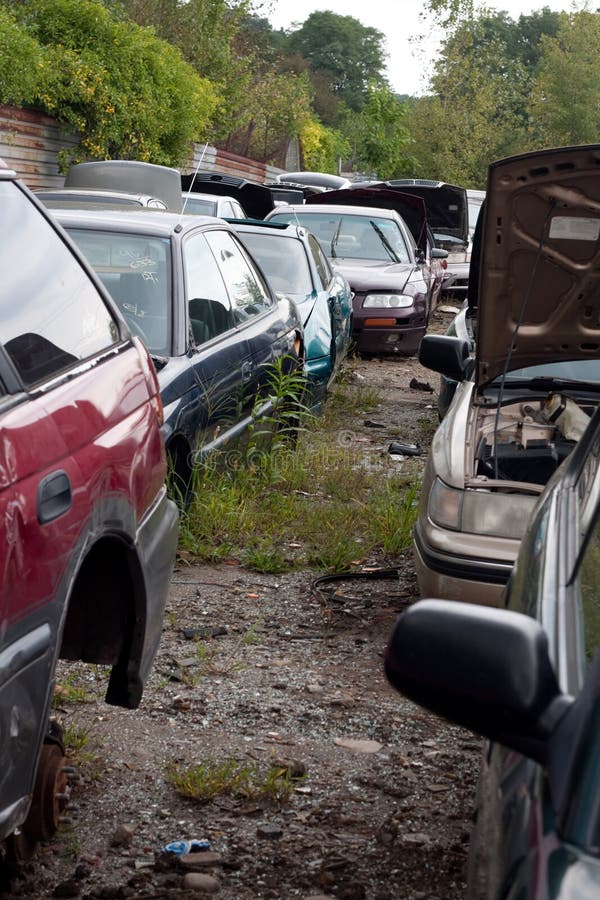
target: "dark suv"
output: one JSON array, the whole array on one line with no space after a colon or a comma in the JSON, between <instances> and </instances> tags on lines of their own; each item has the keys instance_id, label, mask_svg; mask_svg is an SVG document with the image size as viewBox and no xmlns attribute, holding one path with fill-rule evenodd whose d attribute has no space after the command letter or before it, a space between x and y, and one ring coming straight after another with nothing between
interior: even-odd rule
<instances>
[{"instance_id":1,"label":"dark suv","mask_svg":"<svg viewBox=\"0 0 600 900\"><path fill-rule=\"evenodd\" d=\"M160 432L162 408L155 371L141 340L132 337L106 292L65 235L0 160L0 254L3 276L0 294L0 620L0 839L18 856L26 856L37 841L51 836L69 792L60 730L49 721L58 658L110 666L105 701L128 708L137 708L158 643L177 537L177 510L165 493L166 460Z\"/></svg>"}]
</instances>

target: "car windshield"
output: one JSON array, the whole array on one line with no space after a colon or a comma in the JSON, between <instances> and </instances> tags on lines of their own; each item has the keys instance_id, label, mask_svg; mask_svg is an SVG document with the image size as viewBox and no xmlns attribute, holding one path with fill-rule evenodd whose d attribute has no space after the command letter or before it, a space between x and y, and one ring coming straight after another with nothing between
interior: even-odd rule
<instances>
[{"instance_id":1,"label":"car windshield","mask_svg":"<svg viewBox=\"0 0 600 900\"><path fill-rule=\"evenodd\" d=\"M94 269L121 310L133 333L141 337L152 354L159 356L170 356L171 311L170 242L166 239L115 232L68 228L69 233Z\"/></svg>"},{"instance_id":2,"label":"car windshield","mask_svg":"<svg viewBox=\"0 0 600 900\"><path fill-rule=\"evenodd\" d=\"M304 246L300 240L277 234L263 234L246 232L241 235L244 242L265 273L273 289L292 297L295 301L301 301L310 296L314 288Z\"/></svg>"},{"instance_id":3,"label":"car windshield","mask_svg":"<svg viewBox=\"0 0 600 900\"><path fill-rule=\"evenodd\" d=\"M283 221L302 225L315 234L326 255L331 258L338 257L365 260L406 263L410 262L410 255L403 235L395 220L376 216L347 214L328 212L319 213L287 212L279 212L270 219L276 221Z\"/></svg>"},{"instance_id":4,"label":"car windshield","mask_svg":"<svg viewBox=\"0 0 600 900\"><path fill-rule=\"evenodd\" d=\"M512 370L506 374L506 385L517 382L529 381L533 379L537 379L563 381L586 382L590 384L590 388L600 387L600 359L586 359L582 360L569 360L536 365ZM500 376L489 384L497 387L501 380Z\"/></svg>"}]
</instances>

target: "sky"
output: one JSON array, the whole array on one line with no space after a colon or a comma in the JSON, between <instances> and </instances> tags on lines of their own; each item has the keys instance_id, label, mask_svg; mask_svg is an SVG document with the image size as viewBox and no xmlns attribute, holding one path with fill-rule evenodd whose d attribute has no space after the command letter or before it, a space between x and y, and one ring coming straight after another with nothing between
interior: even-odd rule
<instances>
[{"instance_id":1,"label":"sky","mask_svg":"<svg viewBox=\"0 0 600 900\"><path fill-rule=\"evenodd\" d=\"M364 25L381 31L386 37L385 47L388 54L387 76L392 88L400 94L418 95L425 92L427 68L433 58L440 39L430 33L430 26L423 42L417 41L423 34L424 26L418 14L423 5L413 0L264 0L259 14L269 19L272 27L287 29L294 23L302 24L312 11L329 10L339 15L348 15L357 19ZM535 3L524 0L487 0L486 6L505 11L514 19L547 6L556 11L571 11L572 5L571 0L541 0Z\"/></svg>"}]
</instances>

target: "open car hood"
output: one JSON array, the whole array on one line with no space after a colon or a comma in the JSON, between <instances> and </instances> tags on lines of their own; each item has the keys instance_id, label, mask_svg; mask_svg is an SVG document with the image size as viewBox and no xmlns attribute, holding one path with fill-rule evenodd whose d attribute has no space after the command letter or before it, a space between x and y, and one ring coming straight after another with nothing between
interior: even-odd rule
<instances>
[{"instance_id":1,"label":"open car hood","mask_svg":"<svg viewBox=\"0 0 600 900\"><path fill-rule=\"evenodd\" d=\"M481 227L481 250L477 296L478 313L476 359L476 380L478 389L507 370L549 362L599 357L600 347L600 145L552 149L508 158L494 163L489 167L486 205ZM512 345L508 366L505 359Z\"/></svg>"},{"instance_id":2,"label":"open car hood","mask_svg":"<svg viewBox=\"0 0 600 900\"><path fill-rule=\"evenodd\" d=\"M248 216L252 218L262 219L276 207L269 187L256 182L252 182L240 177L212 172L199 172L195 174L181 175L181 188L183 192L192 191L234 197L241 205Z\"/></svg>"},{"instance_id":3,"label":"open car hood","mask_svg":"<svg viewBox=\"0 0 600 900\"><path fill-rule=\"evenodd\" d=\"M406 193L420 197L425 201L428 223L434 234L445 234L456 238L467 244L469 239L468 220L468 202L466 189L443 182L424 179L395 179L385 183Z\"/></svg>"},{"instance_id":4,"label":"open car hood","mask_svg":"<svg viewBox=\"0 0 600 900\"><path fill-rule=\"evenodd\" d=\"M425 204L422 199L389 187L382 183L364 188L344 189L308 196L305 201L306 205L319 204L340 204L346 206L371 207L395 210L405 222L413 237L418 248L425 253L427 238L427 220Z\"/></svg>"}]
</instances>

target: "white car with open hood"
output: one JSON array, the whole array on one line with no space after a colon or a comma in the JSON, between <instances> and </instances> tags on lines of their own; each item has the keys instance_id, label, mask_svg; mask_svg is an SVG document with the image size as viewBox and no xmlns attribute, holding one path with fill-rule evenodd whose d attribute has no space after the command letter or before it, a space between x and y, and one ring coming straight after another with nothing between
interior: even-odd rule
<instances>
[{"instance_id":1,"label":"white car with open hood","mask_svg":"<svg viewBox=\"0 0 600 900\"><path fill-rule=\"evenodd\" d=\"M509 576L529 519L546 482L575 446L600 398L600 145L545 150L501 160L490 165L485 209L472 252L479 254L474 356L471 344L459 337L427 335L420 345L420 362L458 383L454 398L434 437L424 480L413 544L421 596L496 604Z\"/></svg>"}]
</instances>

